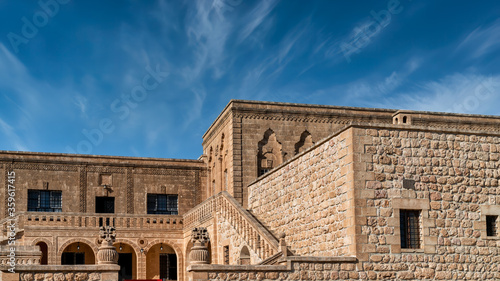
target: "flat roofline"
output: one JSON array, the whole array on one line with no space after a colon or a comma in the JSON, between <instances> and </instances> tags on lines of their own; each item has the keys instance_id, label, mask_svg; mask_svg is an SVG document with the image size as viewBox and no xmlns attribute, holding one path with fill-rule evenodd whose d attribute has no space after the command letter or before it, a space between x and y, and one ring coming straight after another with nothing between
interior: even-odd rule
<instances>
[{"instance_id":1,"label":"flat roofline","mask_svg":"<svg viewBox=\"0 0 500 281\"><path fill-rule=\"evenodd\" d=\"M205 132L202 137L203 139L207 134L230 108L231 108L233 104L249 104L266 105L289 106L308 108L319 108L330 109L345 110L370 111L375 111L382 112L393 113L397 111L397 109L368 108L362 107L339 106L333 105L325 105L313 104L297 103L277 102L267 101L247 100L231 99L214 121Z\"/></svg>"},{"instance_id":2,"label":"flat roofline","mask_svg":"<svg viewBox=\"0 0 500 281\"><path fill-rule=\"evenodd\" d=\"M295 103L277 102L265 101L247 100L231 99L229 102L206 131L201 138L205 138L208 133L229 109L235 104L243 104L266 105L286 106L290 106L306 108L316 108L331 109L344 110L367 111L393 113L393 115L400 113L414 114L429 115L436 115L454 117L466 117L473 118L492 119L496 119L500 120L500 116L494 115L469 114L461 113L440 112L426 111L422 111L399 109L368 108L366 107L339 106L331 105L306 104L302 103Z\"/></svg>"},{"instance_id":3,"label":"flat roofline","mask_svg":"<svg viewBox=\"0 0 500 281\"><path fill-rule=\"evenodd\" d=\"M8 154L12 154L22 156L50 156L59 157L82 158L100 159L117 160L129 160L138 161L136 160L145 161L161 161L180 162L184 162L203 163L203 161L194 159L183 159L163 158L143 157L121 156L96 155L86 154L59 153L47 152L40 152L18 151L14 151L0 150L0 156Z\"/></svg>"}]
</instances>

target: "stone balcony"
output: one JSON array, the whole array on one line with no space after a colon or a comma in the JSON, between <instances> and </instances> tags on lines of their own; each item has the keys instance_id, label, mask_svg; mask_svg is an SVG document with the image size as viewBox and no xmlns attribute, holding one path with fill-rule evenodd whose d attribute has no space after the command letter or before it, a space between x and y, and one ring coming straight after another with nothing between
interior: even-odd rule
<instances>
[{"instance_id":1,"label":"stone balcony","mask_svg":"<svg viewBox=\"0 0 500 281\"><path fill-rule=\"evenodd\" d=\"M148 229L156 231L182 231L183 227L183 216L177 215L125 214L76 213L62 212L58 213L46 212L19 212L14 218L16 226L15 231L17 233L25 232L26 233L36 233L42 231L62 231L67 230L76 231L80 230L91 231L98 231L99 227L109 225L114 226L117 230L124 229L128 231L147 231ZM4 219L0 221L1 232L0 241L5 241L9 235L9 226L11 223L11 219Z\"/></svg>"}]
</instances>

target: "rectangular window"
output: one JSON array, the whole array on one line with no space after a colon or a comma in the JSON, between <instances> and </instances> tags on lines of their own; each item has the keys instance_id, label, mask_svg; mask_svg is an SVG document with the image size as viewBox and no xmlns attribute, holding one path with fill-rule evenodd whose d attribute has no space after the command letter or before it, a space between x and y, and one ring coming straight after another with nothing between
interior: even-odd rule
<instances>
[{"instance_id":1,"label":"rectangular window","mask_svg":"<svg viewBox=\"0 0 500 281\"><path fill-rule=\"evenodd\" d=\"M114 197L96 197L96 201L95 205L96 213L114 213L115 199Z\"/></svg>"},{"instance_id":2,"label":"rectangular window","mask_svg":"<svg viewBox=\"0 0 500 281\"><path fill-rule=\"evenodd\" d=\"M223 247L223 248L224 264L228 265L230 260L229 257L229 245L227 245Z\"/></svg>"},{"instance_id":3,"label":"rectangular window","mask_svg":"<svg viewBox=\"0 0 500 281\"><path fill-rule=\"evenodd\" d=\"M401 248L414 249L420 249L420 211L416 210L400 210L400 226L401 244Z\"/></svg>"},{"instance_id":4,"label":"rectangular window","mask_svg":"<svg viewBox=\"0 0 500 281\"><path fill-rule=\"evenodd\" d=\"M497 236L497 217L499 216L486 216L486 222L487 232L487 236Z\"/></svg>"},{"instance_id":5,"label":"rectangular window","mask_svg":"<svg viewBox=\"0 0 500 281\"><path fill-rule=\"evenodd\" d=\"M62 212L62 191L37 190L28 190L28 211L37 212Z\"/></svg>"},{"instance_id":6,"label":"rectangular window","mask_svg":"<svg viewBox=\"0 0 500 281\"><path fill-rule=\"evenodd\" d=\"M153 194L147 194L147 214L161 214L174 215L178 215L178 195Z\"/></svg>"}]
</instances>

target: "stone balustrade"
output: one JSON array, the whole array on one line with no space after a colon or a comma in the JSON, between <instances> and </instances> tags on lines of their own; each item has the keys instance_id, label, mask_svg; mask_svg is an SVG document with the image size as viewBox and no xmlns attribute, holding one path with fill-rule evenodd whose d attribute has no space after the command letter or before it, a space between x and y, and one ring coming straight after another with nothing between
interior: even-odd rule
<instances>
[{"instance_id":1,"label":"stone balustrade","mask_svg":"<svg viewBox=\"0 0 500 281\"><path fill-rule=\"evenodd\" d=\"M21 265L35 265L40 264L41 257L42 253L38 246L13 245L9 246L10 245L2 245L0 248L0 266L8 266L12 264ZM11 250L14 249L14 251Z\"/></svg>"},{"instance_id":2,"label":"stone balustrade","mask_svg":"<svg viewBox=\"0 0 500 281\"><path fill-rule=\"evenodd\" d=\"M265 259L279 252L279 241L263 226L228 193L225 191L209 198L190 211L184 216L185 226L185 230L191 230L214 218L214 214L220 215L224 219L229 222L247 244L252 248L254 252L258 254L261 259Z\"/></svg>"},{"instance_id":3,"label":"stone balustrade","mask_svg":"<svg viewBox=\"0 0 500 281\"><path fill-rule=\"evenodd\" d=\"M122 228L133 229L178 230L183 230L183 217L172 215L140 215L118 214L93 214L71 213L57 213L35 212L21 212L16 215L16 232L28 229L48 229L52 228L59 229L77 229L81 228L90 229L95 228L96 230L101 226L111 225L118 229ZM7 219L0 222L2 229L2 237L7 237L8 227L10 223Z\"/></svg>"},{"instance_id":4,"label":"stone balustrade","mask_svg":"<svg viewBox=\"0 0 500 281\"><path fill-rule=\"evenodd\" d=\"M229 221L243 239L262 259L266 259L271 256L279 252L279 241L258 221L233 198L227 192L223 191L217 198L217 210L223 218Z\"/></svg>"},{"instance_id":5,"label":"stone balustrade","mask_svg":"<svg viewBox=\"0 0 500 281\"><path fill-rule=\"evenodd\" d=\"M185 229L191 230L197 227L213 218L215 209L215 203L216 203L215 199L217 195L210 197L203 202L192 209L184 215L184 223Z\"/></svg>"}]
</instances>

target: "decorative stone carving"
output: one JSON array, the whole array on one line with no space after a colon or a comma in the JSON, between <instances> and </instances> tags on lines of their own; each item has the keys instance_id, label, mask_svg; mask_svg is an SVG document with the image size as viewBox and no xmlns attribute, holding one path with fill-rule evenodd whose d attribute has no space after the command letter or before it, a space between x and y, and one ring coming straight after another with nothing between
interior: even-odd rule
<instances>
[{"instance_id":1,"label":"decorative stone carving","mask_svg":"<svg viewBox=\"0 0 500 281\"><path fill-rule=\"evenodd\" d=\"M273 130L269 129L265 133L263 138L258 144L258 174L259 176L265 173L275 167L279 165L283 162L284 153L283 152L281 143L277 140L276 135Z\"/></svg>"},{"instance_id":2,"label":"decorative stone carving","mask_svg":"<svg viewBox=\"0 0 500 281\"><path fill-rule=\"evenodd\" d=\"M312 139L312 135L306 130L301 135L299 142L298 141L295 145L295 154L298 154L302 152L310 147L314 145L314 143Z\"/></svg>"},{"instance_id":3,"label":"decorative stone carving","mask_svg":"<svg viewBox=\"0 0 500 281\"><path fill-rule=\"evenodd\" d=\"M104 227L100 227L100 236L103 240L97 254L98 264L118 264L118 253L113 245L116 237L115 228L111 226L106 226Z\"/></svg>"},{"instance_id":4,"label":"decorative stone carving","mask_svg":"<svg viewBox=\"0 0 500 281\"><path fill-rule=\"evenodd\" d=\"M199 228L194 228L192 232L192 236L191 240L193 244L190 255L191 264L209 264L209 252L207 246L209 241L209 237L207 229L203 227L197 227Z\"/></svg>"}]
</instances>

